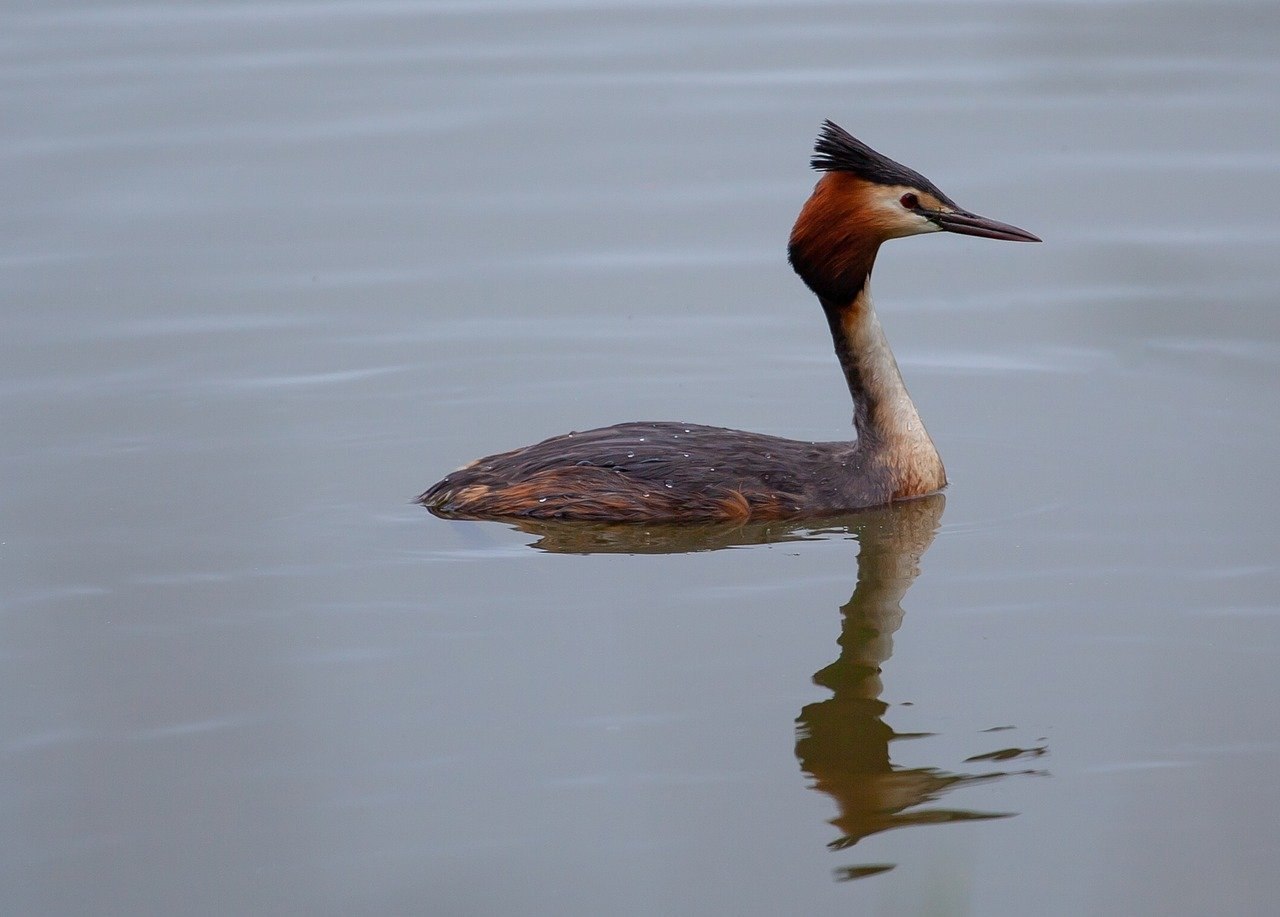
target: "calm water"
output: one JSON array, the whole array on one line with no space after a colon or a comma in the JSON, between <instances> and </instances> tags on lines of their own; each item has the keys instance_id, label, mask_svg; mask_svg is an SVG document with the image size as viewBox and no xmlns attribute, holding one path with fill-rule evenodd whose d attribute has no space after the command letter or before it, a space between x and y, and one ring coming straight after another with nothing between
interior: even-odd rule
<instances>
[{"instance_id":1,"label":"calm water","mask_svg":"<svg viewBox=\"0 0 1280 917\"><path fill-rule=\"evenodd\" d=\"M1273 3L882 3L336 2L182 3L12 3L0 17L0 447L0 805L4 914L1264 914L1279 894L1280 567L1277 563L1280 363L1280 7ZM434 519L408 501L455 464L569 429L632 419L689 419L809 439L845 436L850 412L818 307L785 265L786 232L814 179L805 162L823 116L925 173L964 205L1042 234L1042 247L935 236L887 245L875 275L879 310L954 483L943 498L806 528L522 530Z\"/></svg>"}]
</instances>

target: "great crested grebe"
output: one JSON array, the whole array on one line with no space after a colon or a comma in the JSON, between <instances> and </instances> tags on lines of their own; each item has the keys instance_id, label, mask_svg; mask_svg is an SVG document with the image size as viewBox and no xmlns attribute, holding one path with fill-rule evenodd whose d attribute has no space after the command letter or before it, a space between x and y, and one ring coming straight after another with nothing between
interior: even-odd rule
<instances>
[{"instance_id":1,"label":"great crested grebe","mask_svg":"<svg viewBox=\"0 0 1280 917\"><path fill-rule=\"evenodd\" d=\"M874 151L829 120L822 125L811 166L824 173L796 220L789 242L790 264L822 304L853 401L856 442L805 442L716 427L670 422L633 422L558 436L527 447L475 460L429 488L417 500L439 515L458 518L520 517L601 520L733 520L821 516L926 495L946 486L945 469L910 397L871 302L867 285L880 244L890 239L941 231L1013 241L1041 241L1028 231L964 211L924 176Z\"/></svg>"}]
</instances>

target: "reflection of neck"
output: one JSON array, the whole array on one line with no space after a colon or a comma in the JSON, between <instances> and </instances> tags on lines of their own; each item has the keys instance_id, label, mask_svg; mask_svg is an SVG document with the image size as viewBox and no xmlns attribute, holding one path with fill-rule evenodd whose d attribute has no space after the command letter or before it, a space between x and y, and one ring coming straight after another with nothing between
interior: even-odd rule
<instances>
[{"instance_id":1,"label":"reflection of neck","mask_svg":"<svg viewBox=\"0 0 1280 917\"><path fill-rule=\"evenodd\" d=\"M815 682L844 695L878 701L881 690L880 667L892 654L892 636L901 625L904 614L900 602L918 574L920 559L933 540L946 501L939 495L869 513L866 524L859 530L858 578L853 594L842 608L841 653L839 659L815 675Z\"/></svg>"},{"instance_id":2,"label":"reflection of neck","mask_svg":"<svg viewBox=\"0 0 1280 917\"><path fill-rule=\"evenodd\" d=\"M944 508L944 496L937 494L861 514L855 532L860 543L857 583L852 596L842 609L839 659L814 675L815 683L831 688L833 697L804 706L797 720L796 756L815 789L832 797L840 812L831 822L841 834L827 846L843 850L878 832L908 826L1005 817L1009 814L924 806L951 789L1004 775L951 773L935 767L903 768L890 762L891 742L906 735L896 732L883 720L887 706L881 699L880 668L892 653L892 636L904 620L901 601L918 574L921 558L932 542ZM836 873L838 879L854 879L884 871L890 864L841 867Z\"/></svg>"},{"instance_id":3,"label":"reflection of neck","mask_svg":"<svg viewBox=\"0 0 1280 917\"><path fill-rule=\"evenodd\" d=\"M945 786L946 778L939 779L929 771L896 771L890 761L889 746L897 735L883 719L887 706L881 699L881 666L892 653L892 636L904 619L900 602L919 572L919 560L932 542L946 501L940 494L866 513L856 533L860 543L857 582L851 599L841 608L840 658L814 675L814 682L832 690L833 697L804 707L798 717L796 751L802 769L813 778L815 788L832 796L841 814L833 821L843 836L831 846L847 846L866 836L909 822L900 812L930 798Z\"/></svg>"},{"instance_id":4,"label":"reflection of neck","mask_svg":"<svg viewBox=\"0 0 1280 917\"><path fill-rule=\"evenodd\" d=\"M844 372L855 407L854 419L860 449L877 458L890 472L893 483L893 497L899 499L933 492L946 485L945 471L937 451L908 392L871 300L869 287L865 282L851 301L844 303L822 302L831 330L837 356Z\"/></svg>"}]
</instances>

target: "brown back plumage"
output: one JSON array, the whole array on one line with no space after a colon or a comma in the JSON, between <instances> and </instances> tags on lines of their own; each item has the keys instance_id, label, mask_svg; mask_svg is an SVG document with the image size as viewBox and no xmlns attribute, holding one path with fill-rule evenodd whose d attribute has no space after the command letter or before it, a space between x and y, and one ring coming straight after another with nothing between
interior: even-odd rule
<instances>
[{"instance_id":1,"label":"brown back plumage","mask_svg":"<svg viewBox=\"0 0 1280 917\"><path fill-rule=\"evenodd\" d=\"M782 519L817 511L836 512L851 506L846 474L862 469L853 444L804 442L702 425L636 422L558 436L524 448L483 458L455 471L418 498L437 515L466 518L489 517L572 518L603 520L703 520Z\"/></svg>"}]
</instances>

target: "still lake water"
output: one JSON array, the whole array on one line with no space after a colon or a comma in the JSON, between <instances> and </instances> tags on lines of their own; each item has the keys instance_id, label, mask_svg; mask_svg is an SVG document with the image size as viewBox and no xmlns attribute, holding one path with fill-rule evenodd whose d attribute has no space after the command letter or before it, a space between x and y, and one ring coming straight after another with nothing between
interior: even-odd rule
<instances>
[{"instance_id":1,"label":"still lake water","mask_svg":"<svg viewBox=\"0 0 1280 917\"><path fill-rule=\"evenodd\" d=\"M0 882L3 914L1263 914L1280 895L1280 564L1277 560L1280 447L1280 6L1272 2L653 3L561 2L11 3L1 16L0 529ZM785 264L785 237L814 179L805 163L824 116L928 175L963 205L1042 234L1041 247L941 236L890 243L876 269L876 302L953 482L945 497L811 527L628 531L443 522L409 503L414 494L464 460L568 430L631 419L687 419L807 439L849 436L849 408L819 308Z\"/></svg>"}]
</instances>

